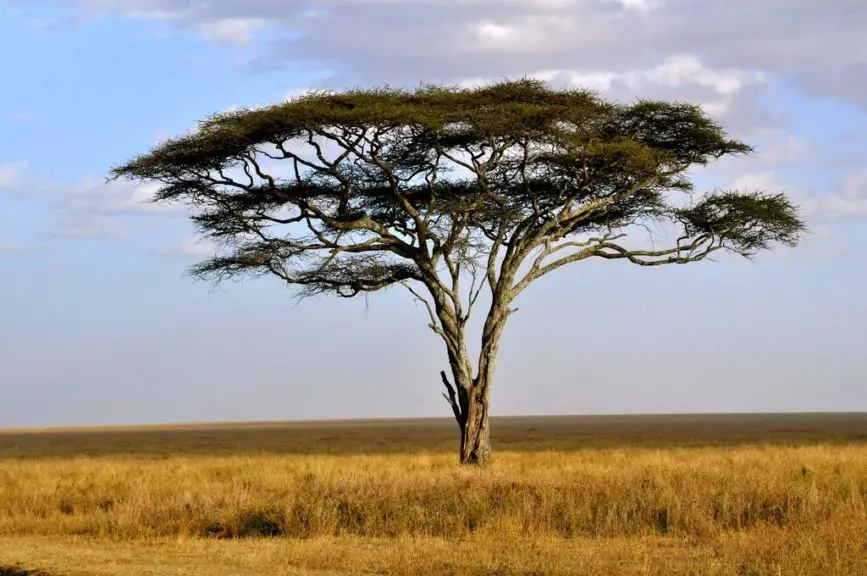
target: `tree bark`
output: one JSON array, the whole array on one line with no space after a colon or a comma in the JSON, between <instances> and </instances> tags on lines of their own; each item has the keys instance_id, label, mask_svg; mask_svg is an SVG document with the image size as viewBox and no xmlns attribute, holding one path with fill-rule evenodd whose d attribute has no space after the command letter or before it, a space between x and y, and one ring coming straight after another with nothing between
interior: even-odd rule
<instances>
[{"instance_id":1,"label":"tree bark","mask_svg":"<svg viewBox=\"0 0 867 576\"><path fill-rule=\"evenodd\" d=\"M462 464L472 464L483 466L489 464L491 455L489 415L489 390L494 377L494 373L501 335L506 321L510 313L507 305L503 303L503 299L498 298L492 306L487 317L482 334L482 343L478 366L478 374L465 394L460 396L461 413L458 420L461 430L461 441L460 460Z\"/></svg>"},{"instance_id":2,"label":"tree bark","mask_svg":"<svg viewBox=\"0 0 867 576\"><path fill-rule=\"evenodd\" d=\"M509 296L499 291L495 292L495 299L488 313L483 329L477 376L473 377L473 371L467 350L463 323L452 316L452 312L444 303L444 297L436 301L437 292L433 290L438 315L443 328L440 333L446 344L452 376L451 382L444 370L440 373L447 392L443 394L451 406L460 430L460 464L484 466L490 463L491 455L489 413L489 389L493 380L500 339L506 320L512 311L508 308ZM511 275L506 281L512 282Z\"/></svg>"},{"instance_id":3,"label":"tree bark","mask_svg":"<svg viewBox=\"0 0 867 576\"><path fill-rule=\"evenodd\" d=\"M455 417L460 429L460 463L484 466L489 463L491 451L490 443L489 408L487 386L482 386L478 380L469 382L462 380L467 372L461 371L452 374L457 384L453 386L445 372L441 371L441 376L448 393L444 395L452 407Z\"/></svg>"},{"instance_id":4,"label":"tree bark","mask_svg":"<svg viewBox=\"0 0 867 576\"><path fill-rule=\"evenodd\" d=\"M489 419L488 421L489 404L487 396L487 390L474 385L463 403L462 416L459 420L461 432L460 455L460 463L482 466L489 464L491 453Z\"/></svg>"},{"instance_id":5,"label":"tree bark","mask_svg":"<svg viewBox=\"0 0 867 576\"><path fill-rule=\"evenodd\" d=\"M461 346L462 358L450 358L454 386L449 380L445 372L440 373L448 394L443 394L451 406L460 429L460 463L481 466L490 464L491 454L489 414L489 390L493 379L500 338L508 313L507 309L497 307L489 317L483 333L478 375L472 378L465 347Z\"/></svg>"}]
</instances>

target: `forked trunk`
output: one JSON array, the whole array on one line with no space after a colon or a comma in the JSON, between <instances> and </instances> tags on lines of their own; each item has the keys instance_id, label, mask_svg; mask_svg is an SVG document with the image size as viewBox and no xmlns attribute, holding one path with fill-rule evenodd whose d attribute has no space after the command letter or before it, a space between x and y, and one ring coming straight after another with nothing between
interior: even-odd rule
<instances>
[{"instance_id":1,"label":"forked trunk","mask_svg":"<svg viewBox=\"0 0 867 576\"><path fill-rule=\"evenodd\" d=\"M483 386L477 381L462 381L461 377L466 375L466 372L458 372L454 375L457 386L453 386L444 371L440 374L449 394L443 394L451 405L460 430L460 463L484 466L489 463L491 451L490 442L490 430L488 417L489 409L487 386Z\"/></svg>"},{"instance_id":2,"label":"forked trunk","mask_svg":"<svg viewBox=\"0 0 867 576\"><path fill-rule=\"evenodd\" d=\"M489 414L489 395L490 385L493 379L495 363L504 324L510 312L505 304L499 303L491 308L485 323L483 331L478 373L475 377L468 356L462 327L455 331L456 336L451 340L446 338L449 349L449 358L454 385L449 379L445 371L441 371L441 378L448 392L443 394L451 406L461 434L460 449L460 463L481 466L489 464L491 457Z\"/></svg>"},{"instance_id":3,"label":"forked trunk","mask_svg":"<svg viewBox=\"0 0 867 576\"><path fill-rule=\"evenodd\" d=\"M460 460L461 464L471 464L484 466L489 463L491 454L490 439L490 430L488 416L488 400L485 394L477 394L478 388L473 388L468 396L463 412L463 416L459 421L461 431Z\"/></svg>"}]
</instances>

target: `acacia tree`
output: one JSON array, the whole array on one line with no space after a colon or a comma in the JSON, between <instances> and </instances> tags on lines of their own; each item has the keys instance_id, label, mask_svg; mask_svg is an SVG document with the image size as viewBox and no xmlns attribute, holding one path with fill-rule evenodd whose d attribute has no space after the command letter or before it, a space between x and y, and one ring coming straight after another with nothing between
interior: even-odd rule
<instances>
[{"instance_id":1,"label":"acacia tree","mask_svg":"<svg viewBox=\"0 0 867 576\"><path fill-rule=\"evenodd\" d=\"M327 293L347 298L397 285L404 287L427 306L431 328L444 341L450 370L441 372L445 394L460 428L460 462L482 464L489 462L489 397L500 338L516 297L533 282L566 265L588 259L624 260L643 267L698 262L723 249L749 258L776 243L794 246L805 227L796 208L784 195L733 191L695 192L687 170L724 156L750 153L750 146L732 139L696 105L656 101L616 104L585 90L555 90L540 82L525 79L472 89L424 86L412 92L388 88L309 93L291 102L218 114L201 121L196 129L112 170L112 176L161 183L153 201L190 205L197 230L218 244L215 256L192 267L193 276L214 281L241 276L271 275L296 288L301 296ZM668 247L650 249L629 248L623 238L638 227L659 224L678 231ZM468 354L466 326L483 288L490 292L477 363Z\"/></svg>"}]
</instances>

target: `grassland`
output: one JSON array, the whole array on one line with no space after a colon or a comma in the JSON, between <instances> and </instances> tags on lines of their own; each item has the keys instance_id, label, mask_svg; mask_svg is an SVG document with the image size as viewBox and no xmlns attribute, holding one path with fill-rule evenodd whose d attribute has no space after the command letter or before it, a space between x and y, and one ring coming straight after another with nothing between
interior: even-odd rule
<instances>
[{"instance_id":1,"label":"grassland","mask_svg":"<svg viewBox=\"0 0 867 576\"><path fill-rule=\"evenodd\" d=\"M356 421L0 432L0 565L56 575L231 574L285 574L314 575L373 574L564 575L587 574L700 575L867 574L867 415L861 414L501 418L493 420L494 465L484 472L455 466L456 425L450 420Z\"/></svg>"}]
</instances>

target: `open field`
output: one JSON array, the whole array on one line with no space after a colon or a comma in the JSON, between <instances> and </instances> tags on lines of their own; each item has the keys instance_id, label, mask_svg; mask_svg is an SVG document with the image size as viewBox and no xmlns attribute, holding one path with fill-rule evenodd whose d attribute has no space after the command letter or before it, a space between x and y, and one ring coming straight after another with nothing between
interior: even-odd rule
<instances>
[{"instance_id":1,"label":"open field","mask_svg":"<svg viewBox=\"0 0 867 576\"><path fill-rule=\"evenodd\" d=\"M453 418L232 423L141 426L137 427L67 428L18 430L0 429L0 459L34 459L75 457L150 456L157 457L187 455L221 456L247 454L288 454L311 455L332 454L457 453L458 431ZM813 445L867 443L867 413L811 413L807 414L760 414L492 417L492 437L495 452L577 451L602 448L653 448L755 445Z\"/></svg>"},{"instance_id":2,"label":"open field","mask_svg":"<svg viewBox=\"0 0 867 576\"><path fill-rule=\"evenodd\" d=\"M481 575L662 574L776 575L783 574L867 574L867 414L813 414L805 415L764 415L493 418L494 464L486 471L456 467L457 426L450 419L239 424L0 432L0 565L62 574L288 574L311 575L366 574L477 574Z\"/></svg>"}]
</instances>

